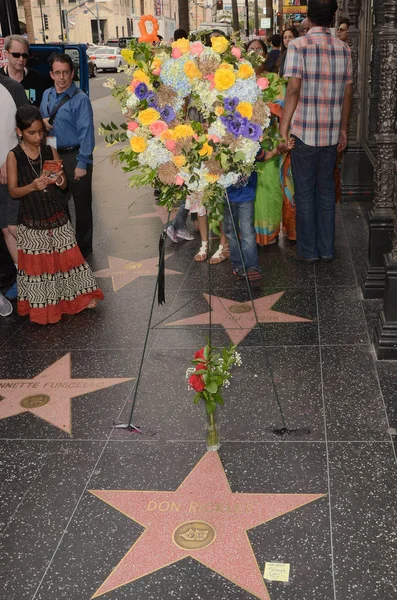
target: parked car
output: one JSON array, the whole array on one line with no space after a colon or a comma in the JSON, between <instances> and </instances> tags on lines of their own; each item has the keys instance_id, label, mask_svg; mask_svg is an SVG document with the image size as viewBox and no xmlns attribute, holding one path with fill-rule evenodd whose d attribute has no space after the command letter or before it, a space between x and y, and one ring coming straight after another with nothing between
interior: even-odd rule
<instances>
[{"instance_id":1,"label":"parked car","mask_svg":"<svg viewBox=\"0 0 397 600\"><path fill-rule=\"evenodd\" d=\"M125 63L125 62L121 54L121 51L119 47L101 47L96 49L93 53L89 55L90 59L94 62L97 68L106 71L110 70L117 71L117 69Z\"/></svg>"},{"instance_id":2,"label":"parked car","mask_svg":"<svg viewBox=\"0 0 397 600\"><path fill-rule=\"evenodd\" d=\"M110 39L106 42L106 46L109 47L118 47L122 49L127 47L130 41L136 38L132 37L123 37L121 38L114 38Z\"/></svg>"},{"instance_id":3,"label":"parked car","mask_svg":"<svg viewBox=\"0 0 397 600\"><path fill-rule=\"evenodd\" d=\"M73 63L74 69L74 79L79 81L80 77L80 72L79 55L77 50L70 49L66 51L71 57ZM89 77L97 77L97 66L95 62L91 60L90 56L86 55L87 61L88 73Z\"/></svg>"}]
</instances>

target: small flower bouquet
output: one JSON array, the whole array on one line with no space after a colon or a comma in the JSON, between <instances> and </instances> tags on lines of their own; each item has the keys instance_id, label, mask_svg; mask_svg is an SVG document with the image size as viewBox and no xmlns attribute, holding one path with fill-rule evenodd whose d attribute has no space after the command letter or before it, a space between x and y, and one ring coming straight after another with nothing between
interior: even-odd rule
<instances>
[{"instance_id":1,"label":"small flower bouquet","mask_svg":"<svg viewBox=\"0 0 397 600\"><path fill-rule=\"evenodd\" d=\"M117 152L116 156L126 172L134 172L130 180L131 187L151 185L160 190L160 202L170 210L174 202L179 202L194 192L202 193L203 203L209 211L210 225L216 228L221 218L225 189L243 177L248 177L255 167L255 158L262 142L270 150L276 142L275 132L270 126L270 110L267 103L276 98L281 82L274 74L257 79L254 69L263 59L254 53L247 54L237 43L233 47L225 37L211 38L212 47L207 47L199 41L191 42L184 38L167 45L153 46L133 41L130 48L121 51L129 65L125 70L131 81L125 86L119 86L111 79L106 85L112 89L113 96L120 102L126 121L119 127L113 123L101 126L108 143L129 142L128 146Z\"/></svg>"},{"instance_id":2,"label":"small flower bouquet","mask_svg":"<svg viewBox=\"0 0 397 600\"><path fill-rule=\"evenodd\" d=\"M207 449L216 451L219 447L219 436L215 418L215 412L218 405L224 405L224 401L222 395L222 389L229 386L231 375L230 370L234 365L241 366L242 363L240 354L236 350L236 346L232 345L228 348L224 348L221 353L216 353L212 347L208 344L194 354L193 364L196 366L188 368L186 374L189 390L195 390L194 403L198 404L200 400L204 400L208 422L207 429Z\"/></svg>"}]
</instances>

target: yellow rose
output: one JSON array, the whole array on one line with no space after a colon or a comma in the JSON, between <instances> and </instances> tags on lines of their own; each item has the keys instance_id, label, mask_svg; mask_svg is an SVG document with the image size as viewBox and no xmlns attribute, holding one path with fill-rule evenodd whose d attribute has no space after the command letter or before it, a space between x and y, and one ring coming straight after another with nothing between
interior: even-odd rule
<instances>
[{"instance_id":1,"label":"yellow rose","mask_svg":"<svg viewBox=\"0 0 397 600\"><path fill-rule=\"evenodd\" d=\"M225 112L224 108L220 106L216 106L214 110L214 111L217 116L221 116Z\"/></svg>"},{"instance_id":2,"label":"yellow rose","mask_svg":"<svg viewBox=\"0 0 397 600\"><path fill-rule=\"evenodd\" d=\"M157 68L161 67L162 63L162 60L156 57L155 57L152 62L151 67L152 70L156 70Z\"/></svg>"},{"instance_id":3,"label":"yellow rose","mask_svg":"<svg viewBox=\"0 0 397 600\"><path fill-rule=\"evenodd\" d=\"M236 78L235 73L227 69L222 68L215 71L214 79L214 83L217 90L222 91L226 90L230 88L235 84Z\"/></svg>"},{"instance_id":4,"label":"yellow rose","mask_svg":"<svg viewBox=\"0 0 397 600\"><path fill-rule=\"evenodd\" d=\"M127 49L123 49L121 52L122 57L124 58L129 65L134 64L134 54L133 50Z\"/></svg>"},{"instance_id":5,"label":"yellow rose","mask_svg":"<svg viewBox=\"0 0 397 600\"><path fill-rule=\"evenodd\" d=\"M172 48L175 48L179 50L182 54L187 54L190 50L190 42L186 38L182 38L172 43Z\"/></svg>"},{"instance_id":6,"label":"yellow rose","mask_svg":"<svg viewBox=\"0 0 397 600\"><path fill-rule=\"evenodd\" d=\"M190 125L177 125L173 131L173 139L181 139L187 137L191 137L194 135L194 131Z\"/></svg>"},{"instance_id":7,"label":"yellow rose","mask_svg":"<svg viewBox=\"0 0 397 600\"><path fill-rule=\"evenodd\" d=\"M216 36L218 37L212 37L211 40L212 49L216 52L220 54L224 53L228 48L229 47L229 43L227 39L225 37L221 36Z\"/></svg>"},{"instance_id":8,"label":"yellow rose","mask_svg":"<svg viewBox=\"0 0 397 600\"><path fill-rule=\"evenodd\" d=\"M237 105L236 109L241 115L242 117L246 117L247 119L251 119L253 112L253 108L251 103L247 102L241 102Z\"/></svg>"},{"instance_id":9,"label":"yellow rose","mask_svg":"<svg viewBox=\"0 0 397 600\"><path fill-rule=\"evenodd\" d=\"M234 70L234 66L229 63L221 63L218 68L221 69L225 69L233 72Z\"/></svg>"},{"instance_id":10,"label":"yellow rose","mask_svg":"<svg viewBox=\"0 0 397 600\"><path fill-rule=\"evenodd\" d=\"M140 69L136 69L133 74L133 79L136 80L137 80L146 84L148 84L150 83L150 79L148 75L142 70Z\"/></svg>"},{"instance_id":11,"label":"yellow rose","mask_svg":"<svg viewBox=\"0 0 397 600\"><path fill-rule=\"evenodd\" d=\"M137 153L143 152L147 147L147 143L146 139L140 136L135 136L130 139L130 145L133 151Z\"/></svg>"},{"instance_id":12,"label":"yellow rose","mask_svg":"<svg viewBox=\"0 0 397 600\"><path fill-rule=\"evenodd\" d=\"M185 156L181 155L177 155L172 158L172 160L177 167L179 168L183 167L186 163L186 159Z\"/></svg>"},{"instance_id":13,"label":"yellow rose","mask_svg":"<svg viewBox=\"0 0 397 600\"><path fill-rule=\"evenodd\" d=\"M241 64L238 71L237 76L242 79L246 79L254 75L254 71L251 65L246 63L242 63L244 64Z\"/></svg>"},{"instance_id":14,"label":"yellow rose","mask_svg":"<svg viewBox=\"0 0 397 600\"><path fill-rule=\"evenodd\" d=\"M205 179L210 183L214 183L219 180L220 177L221 176L208 173L208 174L205 175Z\"/></svg>"},{"instance_id":15,"label":"yellow rose","mask_svg":"<svg viewBox=\"0 0 397 600\"><path fill-rule=\"evenodd\" d=\"M195 78L199 79L203 76L201 72L194 61L188 60L184 65L184 72L190 80L191 79Z\"/></svg>"},{"instance_id":16,"label":"yellow rose","mask_svg":"<svg viewBox=\"0 0 397 600\"><path fill-rule=\"evenodd\" d=\"M170 129L165 130L160 136L161 141L165 141L174 139L174 135L172 130Z\"/></svg>"},{"instance_id":17,"label":"yellow rose","mask_svg":"<svg viewBox=\"0 0 397 600\"><path fill-rule=\"evenodd\" d=\"M200 156L210 156L213 152L213 148L206 142L205 142L201 150L198 152Z\"/></svg>"},{"instance_id":18,"label":"yellow rose","mask_svg":"<svg viewBox=\"0 0 397 600\"><path fill-rule=\"evenodd\" d=\"M160 116L159 112L153 108L149 108L140 112L137 118L140 123L147 126L159 120Z\"/></svg>"}]
</instances>

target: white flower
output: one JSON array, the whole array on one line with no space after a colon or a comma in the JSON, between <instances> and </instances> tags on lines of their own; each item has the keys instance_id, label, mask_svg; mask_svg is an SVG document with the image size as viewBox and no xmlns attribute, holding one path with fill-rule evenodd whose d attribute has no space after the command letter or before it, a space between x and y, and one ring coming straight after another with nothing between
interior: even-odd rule
<instances>
[{"instance_id":1,"label":"white flower","mask_svg":"<svg viewBox=\"0 0 397 600\"><path fill-rule=\"evenodd\" d=\"M158 138L153 138L148 141L148 146L143 152L138 155L138 161L141 165L148 166L152 169L156 169L160 165L170 161L172 157L172 153L168 150L165 147L162 143Z\"/></svg>"},{"instance_id":2,"label":"white flower","mask_svg":"<svg viewBox=\"0 0 397 600\"><path fill-rule=\"evenodd\" d=\"M194 374L195 368L193 367L189 367L186 371L186 379L190 379L188 378L190 377L193 372ZM188 387L191 388L190 384Z\"/></svg>"},{"instance_id":3,"label":"white flower","mask_svg":"<svg viewBox=\"0 0 397 600\"><path fill-rule=\"evenodd\" d=\"M242 364L241 354L237 352L235 352L234 356L235 360L235 364L238 366L241 366Z\"/></svg>"},{"instance_id":4,"label":"white flower","mask_svg":"<svg viewBox=\"0 0 397 600\"><path fill-rule=\"evenodd\" d=\"M134 108L140 101L136 95L134 94L136 93L130 93L126 101L126 106L129 108Z\"/></svg>"},{"instance_id":5,"label":"white flower","mask_svg":"<svg viewBox=\"0 0 397 600\"><path fill-rule=\"evenodd\" d=\"M103 83L103 87L111 89L113 89L116 87L117 83L115 79L113 78L108 78L104 84Z\"/></svg>"}]
</instances>

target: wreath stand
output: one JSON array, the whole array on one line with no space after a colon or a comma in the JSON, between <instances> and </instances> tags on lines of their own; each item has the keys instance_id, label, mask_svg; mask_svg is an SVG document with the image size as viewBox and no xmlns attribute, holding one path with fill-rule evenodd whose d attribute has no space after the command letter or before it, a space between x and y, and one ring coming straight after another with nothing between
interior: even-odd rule
<instances>
[{"instance_id":1,"label":"wreath stand","mask_svg":"<svg viewBox=\"0 0 397 600\"><path fill-rule=\"evenodd\" d=\"M229 198L226 191L225 198L225 208L229 211L232 221L234 234L238 242L239 253L249 297L256 323L255 329L259 330L260 339L265 358L265 362L271 381L272 388L276 401L281 423L278 426L268 427L267 430L280 437L289 436L301 437L310 433L310 429L306 427L293 429L289 428L286 421L281 401L275 382L274 372L269 359L268 351L265 344L264 334L259 321L249 280L243 255L240 238L238 234L237 227L233 215ZM149 335L151 329L156 297L157 294L159 304L165 303L165 250L166 232L169 225L171 212L169 211L166 227L160 235L159 244L159 258L158 273L152 300L151 307L142 354L135 386L128 422L114 423L112 428L126 430L133 433L144 435L145 431L140 426L134 425L133 420L134 410L136 405ZM211 345L212 323L211 317L212 309L212 288L211 265L208 260L208 293L209 297L208 301L209 319L209 345ZM209 254L211 249L210 236L209 237ZM152 431L150 434L155 435Z\"/></svg>"}]
</instances>

